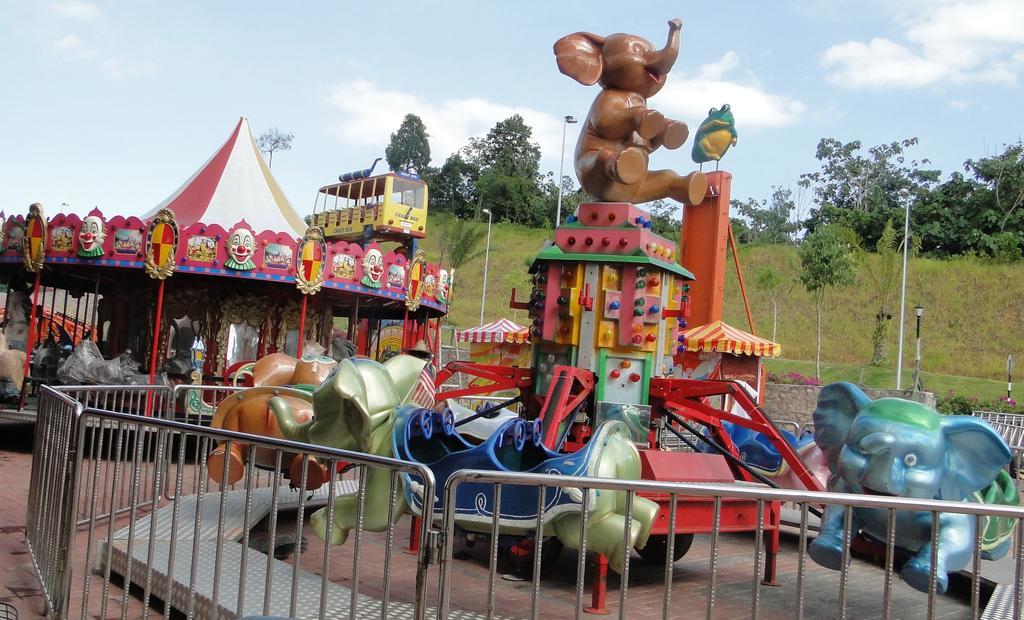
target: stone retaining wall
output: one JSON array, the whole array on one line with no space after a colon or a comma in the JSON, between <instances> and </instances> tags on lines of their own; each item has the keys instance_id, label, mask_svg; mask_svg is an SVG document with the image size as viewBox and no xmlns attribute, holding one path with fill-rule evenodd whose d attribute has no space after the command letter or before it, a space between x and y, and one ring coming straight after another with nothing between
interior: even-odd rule
<instances>
[{"instance_id":1,"label":"stone retaining wall","mask_svg":"<svg viewBox=\"0 0 1024 620\"><path fill-rule=\"evenodd\" d=\"M812 423L812 414L815 409L821 386L811 386L767 383L765 391L765 410L772 419L778 421L792 421L802 425ZM934 408L936 404L935 394L928 392L920 392L862 388L871 398L892 397L898 397L916 401Z\"/></svg>"}]
</instances>

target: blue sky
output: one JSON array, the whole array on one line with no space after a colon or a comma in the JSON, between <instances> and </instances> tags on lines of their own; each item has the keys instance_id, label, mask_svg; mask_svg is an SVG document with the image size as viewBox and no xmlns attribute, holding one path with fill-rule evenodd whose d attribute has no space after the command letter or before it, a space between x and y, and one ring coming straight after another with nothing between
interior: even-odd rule
<instances>
[{"instance_id":1,"label":"blue sky","mask_svg":"<svg viewBox=\"0 0 1024 620\"><path fill-rule=\"evenodd\" d=\"M929 159L947 175L970 157L984 156L1023 136L1021 79L1024 68L1024 3L1019 0L958 0L743 2L419 2L178 2L93 0L5 1L0 6L0 132L6 144L0 152L0 210L26 212L28 203L41 201L51 214L65 202L82 214L97 205L108 215L142 213L174 191L227 137L239 116L247 116L257 133L273 125L295 133L294 150L275 156L273 173L300 214L309 211L317 187L380 156L405 113L420 114L430 131L434 164L511 113L521 113L533 127L543 152L542 169L557 171L563 115L585 117L597 87L584 87L557 72L551 46L559 37L581 29L603 34L626 31L663 43L670 17L683 19L681 52L667 85L649 104L695 129L712 105L732 104L740 139L722 165L734 173L733 197L768 197L772 185L794 186L800 173L815 169L814 149L819 137L862 140L867 146L915 135L922 141L911 155ZM681 150L656 153L653 165L691 171L688 142ZM566 152L576 141L571 125Z\"/></svg>"}]
</instances>

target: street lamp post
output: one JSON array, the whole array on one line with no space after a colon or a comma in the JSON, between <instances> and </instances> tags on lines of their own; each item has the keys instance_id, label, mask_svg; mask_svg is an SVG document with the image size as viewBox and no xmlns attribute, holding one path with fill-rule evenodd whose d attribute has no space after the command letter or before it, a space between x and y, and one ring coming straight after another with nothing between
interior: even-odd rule
<instances>
[{"instance_id":1,"label":"street lamp post","mask_svg":"<svg viewBox=\"0 0 1024 620\"><path fill-rule=\"evenodd\" d=\"M571 115L564 116L562 142L560 157L559 175L557 180L558 186L557 212L556 215L556 227L560 225L561 217L561 210L563 190L562 184L564 165L564 155L565 141L567 125L577 123L577 119Z\"/></svg>"},{"instance_id":2,"label":"street lamp post","mask_svg":"<svg viewBox=\"0 0 1024 620\"><path fill-rule=\"evenodd\" d=\"M914 384L914 391L922 391L922 385L920 376L921 370L921 324L924 311L924 307L920 304L915 305L916 327L916 346L915 361Z\"/></svg>"},{"instance_id":3,"label":"street lamp post","mask_svg":"<svg viewBox=\"0 0 1024 620\"><path fill-rule=\"evenodd\" d=\"M907 188L902 188L898 191L905 204L905 220L903 249L902 278L900 302L900 317L899 324L896 390L902 390L902 382L903 346L905 317L905 304L906 290L909 229L910 202L909 197L910 193Z\"/></svg>"},{"instance_id":4,"label":"street lamp post","mask_svg":"<svg viewBox=\"0 0 1024 620\"><path fill-rule=\"evenodd\" d=\"M482 213L488 215L487 237L485 249L485 259L483 277L482 295L480 311L480 325L483 325L484 319L484 313L487 290L487 284L489 260L489 250L491 235L492 212L488 209L482 209Z\"/></svg>"}]
</instances>

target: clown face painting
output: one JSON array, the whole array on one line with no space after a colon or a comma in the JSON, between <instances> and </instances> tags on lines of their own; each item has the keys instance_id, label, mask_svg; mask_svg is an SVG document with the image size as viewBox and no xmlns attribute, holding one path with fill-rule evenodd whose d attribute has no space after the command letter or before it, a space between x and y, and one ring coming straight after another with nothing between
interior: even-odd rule
<instances>
[{"instance_id":1,"label":"clown face painting","mask_svg":"<svg viewBox=\"0 0 1024 620\"><path fill-rule=\"evenodd\" d=\"M383 283L384 267L382 254L379 249L374 248L367 251L363 258L363 276L360 283L372 288L381 288Z\"/></svg>"},{"instance_id":2,"label":"clown face painting","mask_svg":"<svg viewBox=\"0 0 1024 620\"><path fill-rule=\"evenodd\" d=\"M78 236L79 242L79 247L77 253L79 257L95 257L103 254L103 245L106 235L105 226L103 221L99 216L93 215L89 215L83 219Z\"/></svg>"},{"instance_id":3,"label":"clown face painting","mask_svg":"<svg viewBox=\"0 0 1024 620\"><path fill-rule=\"evenodd\" d=\"M388 269L387 285L391 288L403 288L405 281L405 268L402 266L393 264Z\"/></svg>"},{"instance_id":4,"label":"clown face painting","mask_svg":"<svg viewBox=\"0 0 1024 620\"><path fill-rule=\"evenodd\" d=\"M225 267L236 270L251 270L255 268L253 257L255 250L255 241L253 233L247 228L240 226L233 231L228 237L226 241L226 248L228 256L224 263Z\"/></svg>"},{"instance_id":5,"label":"clown face painting","mask_svg":"<svg viewBox=\"0 0 1024 620\"><path fill-rule=\"evenodd\" d=\"M423 296L429 298L435 298L436 292L436 278L433 274L429 274L424 278L423 285Z\"/></svg>"}]
</instances>

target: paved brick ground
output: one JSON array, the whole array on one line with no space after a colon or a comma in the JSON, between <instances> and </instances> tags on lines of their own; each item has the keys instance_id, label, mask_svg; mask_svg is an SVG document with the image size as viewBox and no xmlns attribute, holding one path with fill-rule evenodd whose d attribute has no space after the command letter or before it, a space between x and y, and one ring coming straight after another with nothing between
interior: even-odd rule
<instances>
[{"instance_id":1,"label":"paved brick ground","mask_svg":"<svg viewBox=\"0 0 1024 620\"><path fill-rule=\"evenodd\" d=\"M0 476L3 482L0 486L0 601L15 605L21 619L42 617L44 609L42 593L29 556L24 537L31 456L32 425L1 422L0 427Z\"/></svg>"},{"instance_id":2,"label":"paved brick ground","mask_svg":"<svg viewBox=\"0 0 1024 620\"><path fill-rule=\"evenodd\" d=\"M0 469L5 483L0 490L0 601L14 603L22 618L39 618L44 610L41 593L24 544L24 525L30 465L31 427L0 425ZM719 551L715 593L714 618L749 617L752 607L754 573L752 535L722 535ZM106 599L104 618L141 618L144 609L136 591L127 596L117 582L104 591L102 578L85 571L85 552L89 533L80 529L75 541L71 607L76 618L87 581L90 590L88 618L101 618L102 599ZM710 545L708 537L697 537L688 555L673 567L671 617L702 616L707 605ZM453 568L453 609L481 612L487 607L487 544L483 540L464 552ZM762 618L793 618L797 613L796 573L798 556L796 536L784 536L779 561L779 585L760 588L759 601ZM566 551L552 568L545 570L540 593L539 608L541 617L559 618L571 616L575 605L576 553ZM629 583L626 615L630 618L660 617L664 593L662 567L645 566L635 557ZM848 614L855 619L881 617L883 575L879 569L856 561L850 571ZM804 610L806 617L823 618L838 616L839 573L819 568L808 560L806 567ZM392 601L413 601L415 593L415 558L400 551L408 542L409 522L404 518L397 527L396 548L388 574ZM359 558L359 591L375 597L382 596L384 575L384 535L367 533L364 538ZM527 617L532 601L532 582L497 579L495 597L498 613L507 617ZM897 580L894 592L894 616L898 618L924 617L927 598ZM345 546L331 548L329 578L340 585L352 587L353 547L351 538ZM323 544L307 532L308 546L300 560L302 569L319 574L323 563ZM970 617L969 610L961 600L940 596L936 616L942 618ZM608 608L615 614L618 610L619 576L611 574L608 579ZM430 567L428 603L436 603L437 566ZM295 516L282 515L278 531L284 535L293 531ZM115 522L115 529L128 522L124 517ZM227 568L223 579L237 578ZM585 602L590 600L589 582Z\"/></svg>"}]
</instances>

